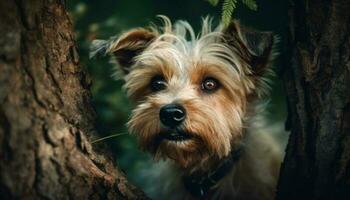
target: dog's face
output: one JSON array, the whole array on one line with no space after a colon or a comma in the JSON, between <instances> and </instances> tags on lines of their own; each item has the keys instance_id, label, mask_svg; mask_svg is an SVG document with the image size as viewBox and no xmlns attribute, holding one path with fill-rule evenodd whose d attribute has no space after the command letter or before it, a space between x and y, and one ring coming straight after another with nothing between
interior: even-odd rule
<instances>
[{"instance_id":1,"label":"dog's face","mask_svg":"<svg viewBox=\"0 0 350 200\"><path fill-rule=\"evenodd\" d=\"M173 29L170 22L165 17L165 25L162 32L142 29L134 29L124 34L116 40L103 43L98 50L114 54L118 62L125 84L125 88L130 99L136 104L128 125L130 132L137 134L142 148L154 154L157 159L167 157L176 161L183 167L190 167L204 162L211 158L220 158L229 154L232 148L240 139L249 103L261 94L265 88L265 83L262 77L271 56L273 37L271 33L260 33L242 30L238 23L233 22L226 28L219 28L211 31L211 22L207 19L203 21L202 32L198 37L194 36L192 28L185 22L178 22Z\"/></svg>"}]
</instances>

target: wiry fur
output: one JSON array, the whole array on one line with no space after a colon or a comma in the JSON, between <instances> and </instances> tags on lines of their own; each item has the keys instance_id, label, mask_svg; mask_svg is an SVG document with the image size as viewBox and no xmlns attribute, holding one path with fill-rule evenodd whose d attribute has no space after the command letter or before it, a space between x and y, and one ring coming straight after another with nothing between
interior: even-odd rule
<instances>
[{"instance_id":1,"label":"wiry fur","mask_svg":"<svg viewBox=\"0 0 350 200\"><path fill-rule=\"evenodd\" d=\"M198 36L186 21L178 21L174 26L167 17L162 17L164 25L160 30L154 27L149 30L143 29L135 29L107 42L97 42L92 55L111 53L115 55L119 65L120 75L125 81L124 87L129 97L137 105L133 111L128 125L130 132L137 134L141 148L152 153L156 159L170 158L172 167L166 167L167 173L188 174L200 171L209 171L217 166L221 160L237 148L243 148L244 150L238 162L232 170L218 185L211 193L211 197L215 199L231 198L246 199L273 199L281 156L276 144L269 135L252 129L251 120L252 116L256 115L256 102L268 89L266 76L269 72L268 65L273 55L272 51L274 39L270 33L257 33L245 30L235 21L228 27L219 26L213 29L210 18L204 18L201 32ZM181 128L195 137L189 140L178 142L157 139L160 133L166 130L159 120L159 111L162 106L171 103L177 103L182 105L187 111L186 119ZM209 94L201 91L201 83L205 77L212 77L218 80L221 86L217 91ZM158 75L163 76L167 83L166 89L158 92L152 92L149 86L151 79ZM192 198L181 185L179 180L173 180L179 184L172 184L171 193L175 192L178 196ZM159 180L159 183L165 182L171 180Z\"/></svg>"}]
</instances>

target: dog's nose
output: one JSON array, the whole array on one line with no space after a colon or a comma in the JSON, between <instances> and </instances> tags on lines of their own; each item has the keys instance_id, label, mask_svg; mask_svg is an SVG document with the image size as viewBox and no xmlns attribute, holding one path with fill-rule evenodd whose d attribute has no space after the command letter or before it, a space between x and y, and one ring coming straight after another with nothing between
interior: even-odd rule
<instances>
[{"instance_id":1,"label":"dog's nose","mask_svg":"<svg viewBox=\"0 0 350 200\"><path fill-rule=\"evenodd\" d=\"M162 107L161 107L159 115L160 119L160 120L163 124L164 125L170 128L174 128L179 125L183 122L186 116L186 112L183 106L182 106L178 104L169 104Z\"/></svg>"}]
</instances>

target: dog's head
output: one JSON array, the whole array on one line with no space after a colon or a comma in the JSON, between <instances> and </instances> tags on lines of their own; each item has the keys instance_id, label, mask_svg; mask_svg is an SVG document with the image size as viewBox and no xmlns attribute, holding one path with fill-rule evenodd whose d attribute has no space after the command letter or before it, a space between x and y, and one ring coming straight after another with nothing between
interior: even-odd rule
<instances>
[{"instance_id":1,"label":"dog's head","mask_svg":"<svg viewBox=\"0 0 350 200\"><path fill-rule=\"evenodd\" d=\"M211 26L211 20L207 18L203 20L201 33L196 36L191 26L187 22L179 21L173 25L167 18L163 17L164 25L161 29L133 29L123 34L119 37L105 42L96 41L92 51L93 55L100 54L112 54L116 59L120 75L125 81L125 88L129 97L136 105L128 125L130 132L137 134L142 148L151 152L157 158L167 157L176 161L183 167L190 167L204 162L210 158L221 158L229 154L232 148L240 139L249 103L266 92L266 82L263 76L268 70L267 66L271 60L274 38L272 34L267 32L258 32L246 29L240 26L235 20L226 27L220 26L213 30Z\"/></svg>"}]
</instances>

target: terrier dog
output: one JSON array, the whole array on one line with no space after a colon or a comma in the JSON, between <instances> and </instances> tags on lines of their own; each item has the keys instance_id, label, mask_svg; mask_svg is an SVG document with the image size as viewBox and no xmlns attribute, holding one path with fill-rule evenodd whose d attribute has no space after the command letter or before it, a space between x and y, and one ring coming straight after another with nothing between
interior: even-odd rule
<instances>
[{"instance_id":1,"label":"terrier dog","mask_svg":"<svg viewBox=\"0 0 350 200\"><path fill-rule=\"evenodd\" d=\"M237 21L233 21L227 26L220 25L214 29L210 18L203 19L201 32L196 36L193 29L186 21L178 21L173 25L167 17L162 17L165 26L158 28L154 26L147 29L141 28L134 29L107 41L97 40L93 42L90 56L111 54L117 62L119 76L125 80L125 89L130 100L136 104L128 124L130 132L137 134L141 148L151 153L158 160L164 158L169 160L164 168L162 179L152 184L159 184L158 197L165 199L273 199L281 161L281 152L270 134L263 132L255 126L259 112L259 100L268 92L267 75L271 73L269 65L274 55L274 45L276 38L269 32L258 32L242 27Z\"/></svg>"}]
</instances>

